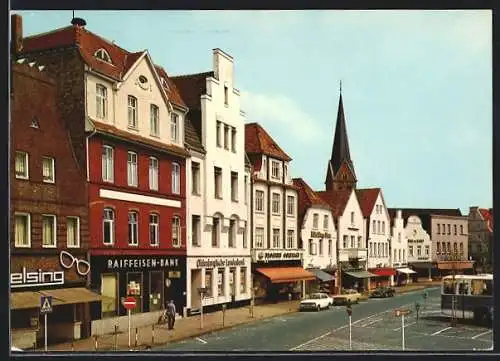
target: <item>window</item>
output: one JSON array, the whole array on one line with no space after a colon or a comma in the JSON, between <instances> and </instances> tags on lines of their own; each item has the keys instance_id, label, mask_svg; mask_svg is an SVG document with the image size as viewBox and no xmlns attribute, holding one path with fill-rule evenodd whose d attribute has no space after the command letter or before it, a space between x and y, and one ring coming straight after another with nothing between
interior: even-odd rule
<instances>
[{"instance_id":1,"label":"window","mask_svg":"<svg viewBox=\"0 0 500 361\"><path fill-rule=\"evenodd\" d=\"M172 142L177 143L179 142L179 117L176 113L172 113L171 116L171 138Z\"/></svg>"},{"instance_id":2,"label":"window","mask_svg":"<svg viewBox=\"0 0 500 361\"><path fill-rule=\"evenodd\" d=\"M109 55L105 49L101 48L95 52L94 56L98 59L105 62L110 63L111 63L111 59Z\"/></svg>"},{"instance_id":3,"label":"window","mask_svg":"<svg viewBox=\"0 0 500 361\"><path fill-rule=\"evenodd\" d=\"M113 148L107 145L103 146L102 155L102 180L106 182L113 182L114 178L114 173Z\"/></svg>"},{"instance_id":4,"label":"window","mask_svg":"<svg viewBox=\"0 0 500 361\"><path fill-rule=\"evenodd\" d=\"M31 235L30 214L26 213L15 213L15 236L14 234L15 240L15 247L31 247L31 238L30 240Z\"/></svg>"},{"instance_id":5,"label":"window","mask_svg":"<svg viewBox=\"0 0 500 361\"><path fill-rule=\"evenodd\" d=\"M245 204L247 204L248 192L248 176L244 176L244 192Z\"/></svg>"},{"instance_id":6,"label":"window","mask_svg":"<svg viewBox=\"0 0 500 361\"><path fill-rule=\"evenodd\" d=\"M343 237L343 248L348 248L348 237L349 236L345 235Z\"/></svg>"},{"instance_id":7,"label":"window","mask_svg":"<svg viewBox=\"0 0 500 361\"><path fill-rule=\"evenodd\" d=\"M231 200L235 202L239 201L238 200L238 173L236 172L231 172Z\"/></svg>"},{"instance_id":8,"label":"window","mask_svg":"<svg viewBox=\"0 0 500 361\"><path fill-rule=\"evenodd\" d=\"M451 244L449 241L447 244L447 251L449 255L451 252Z\"/></svg>"},{"instance_id":9,"label":"window","mask_svg":"<svg viewBox=\"0 0 500 361\"><path fill-rule=\"evenodd\" d=\"M437 234L440 234L441 230L441 228L440 224L437 224Z\"/></svg>"},{"instance_id":10,"label":"window","mask_svg":"<svg viewBox=\"0 0 500 361\"><path fill-rule=\"evenodd\" d=\"M408 246L409 254L410 257L413 257L414 253L413 255L413 246Z\"/></svg>"},{"instance_id":11,"label":"window","mask_svg":"<svg viewBox=\"0 0 500 361\"><path fill-rule=\"evenodd\" d=\"M150 109L150 134L153 136L159 136L159 109L157 105L151 104Z\"/></svg>"},{"instance_id":12,"label":"window","mask_svg":"<svg viewBox=\"0 0 500 361\"><path fill-rule=\"evenodd\" d=\"M279 214L280 204L280 194L278 193L272 193L272 212L275 214Z\"/></svg>"},{"instance_id":13,"label":"window","mask_svg":"<svg viewBox=\"0 0 500 361\"><path fill-rule=\"evenodd\" d=\"M328 254L331 256L333 252L332 245L332 240L330 240L332 239L328 240Z\"/></svg>"},{"instance_id":14,"label":"window","mask_svg":"<svg viewBox=\"0 0 500 361\"><path fill-rule=\"evenodd\" d=\"M213 287L212 284L212 280L213 270L211 269L206 269L205 272L205 286L206 288L205 297L212 297L212 291Z\"/></svg>"},{"instance_id":15,"label":"window","mask_svg":"<svg viewBox=\"0 0 500 361\"><path fill-rule=\"evenodd\" d=\"M377 221L377 234L381 234L381 222L379 221Z\"/></svg>"},{"instance_id":16,"label":"window","mask_svg":"<svg viewBox=\"0 0 500 361\"><path fill-rule=\"evenodd\" d=\"M292 196L287 196L287 214L291 216L295 215L294 214L295 206L294 197Z\"/></svg>"},{"instance_id":17,"label":"window","mask_svg":"<svg viewBox=\"0 0 500 361\"><path fill-rule=\"evenodd\" d=\"M316 213L314 213L313 216L313 224L312 228L314 229L318 229L319 217L320 216Z\"/></svg>"},{"instance_id":18,"label":"window","mask_svg":"<svg viewBox=\"0 0 500 361\"><path fill-rule=\"evenodd\" d=\"M247 242L247 223L245 220L245 226L243 232L243 248L247 248L248 247Z\"/></svg>"},{"instance_id":19,"label":"window","mask_svg":"<svg viewBox=\"0 0 500 361\"><path fill-rule=\"evenodd\" d=\"M225 292L225 269L223 268L218 268L218 291L218 296L224 296Z\"/></svg>"},{"instance_id":20,"label":"window","mask_svg":"<svg viewBox=\"0 0 500 361\"><path fill-rule=\"evenodd\" d=\"M229 148L229 127L228 125L224 125L224 147L227 151Z\"/></svg>"},{"instance_id":21,"label":"window","mask_svg":"<svg viewBox=\"0 0 500 361\"><path fill-rule=\"evenodd\" d=\"M114 242L114 236L115 232L114 225L114 211L110 208L105 208L104 210L103 225L103 243L107 245L113 244Z\"/></svg>"},{"instance_id":22,"label":"window","mask_svg":"<svg viewBox=\"0 0 500 361\"><path fill-rule=\"evenodd\" d=\"M175 247L181 247L181 230L180 217L176 216L175 215L172 219L172 246Z\"/></svg>"},{"instance_id":23,"label":"window","mask_svg":"<svg viewBox=\"0 0 500 361\"><path fill-rule=\"evenodd\" d=\"M138 121L137 102L137 98L134 97L130 95L128 97L128 127L130 128L137 129L138 127Z\"/></svg>"},{"instance_id":24,"label":"window","mask_svg":"<svg viewBox=\"0 0 500 361\"><path fill-rule=\"evenodd\" d=\"M284 166L284 176L285 180L288 180L288 168L286 164Z\"/></svg>"},{"instance_id":25,"label":"window","mask_svg":"<svg viewBox=\"0 0 500 361\"><path fill-rule=\"evenodd\" d=\"M240 294L245 294L247 291L246 283L247 275L247 268L245 267L241 267L240 270Z\"/></svg>"},{"instance_id":26,"label":"window","mask_svg":"<svg viewBox=\"0 0 500 361\"><path fill-rule=\"evenodd\" d=\"M430 250L430 248L427 244L425 247L425 255L428 256L429 256Z\"/></svg>"},{"instance_id":27,"label":"window","mask_svg":"<svg viewBox=\"0 0 500 361\"><path fill-rule=\"evenodd\" d=\"M228 89L227 85L224 85L224 103L226 107L228 104Z\"/></svg>"},{"instance_id":28,"label":"window","mask_svg":"<svg viewBox=\"0 0 500 361\"><path fill-rule=\"evenodd\" d=\"M315 245L313 240L311 239L309 239L309 255L315 255L316 253Z\"/></svg>"},{"instance_id":29,"label":"window","mask_svg":"<svg viewBox=\"0 0 500 361\"><path fill-rule=\"evenodd\" d=\"M16 178L21 179L28 179L29 175L28 168L28 153L19 151L15 151L15 172Z\"/></svg>"},{"instance_id":30,"label":"window","mask_svg":"<svg viewBox=\"0 0 500 361\"><path fill-rule=\"evenodd\" d=\"M159 216L156 214L150 214L149 219L150 242L151 247L152 246L159 246Z\"/></svg>"},{"instance_id":31,"label":"window","mask_svg":"<svg viewBox=\"0 0 500 361\"><path fill-rule=\"evenodd\" d=\"M192 194L199 195L200 193L200 164L196 162L192 162L191 166L192 178Z\"/></svg>"},{"instance_id":32,"label":"window","mask_svg":"<svg viewBox=\"0 0 500 361\"><path fill-rule=\"evenodd\" d=\"M56 247L56 215L42 215L42 247Z\"/></svg>"},{"instance_id":33,"label":"window","mask_svg":"<svg viewBox=\"0 0 500 361\"><path fill-rule=\"evenodd\" d=\"M172 193L176 194L180 194L180 165L177 163L172 163Z\"/></svg>"},{"instance_id":34,"label":"window","mask_svg":"<svg viewBox=\"0 0 500 361\"><path fill-rule=\"evenodd\" d=\"M453 244L453 248L454 254L457 254L458 252L458 245L455 241Z\"/></svg>"},{"instance_id":35,"label":"window","mask_svg":"<svg viewBox=\"0 0 500 361\"><path fill-rule=\"evenodd\" d=\"M137 163L137 154L129 151L128 153L127 170L127 175L128 185L131 186L135 186L135 188L138 184Z\"/></svg>"},{"instance_id":36,"label":"window","mask_svg":"<svg viewBox=\"0 0 500 361\"><path fill-rule=\"evenodd\" d=\"M128 215L128 241L129 245L138 245L138 216L137 212L129 212Z\"/></svg>"},{"instance_id":37,"label":"window","mask_svg":"<svg viewBox=\"0 0 500 361\"><path fill-rule=\"evenodd\" d=\"M220 227L220 219L217 217L213 217L212 234L212 247L219 247L219 243Z\"/></svg>"},{"instance_id":38,"label":"window","mask_svg":"<svg viewBox=\"0 0 500 361\"><path fill-rule=\"evenodd\" d=\"M271 161L271 177L277 179L279 179L280 174L279 163L280 162L275 161Z\"/></svg>"},{"instance_id":39,"label":"window","mask_svg":"<svg viewBox=\"0 0 500 361\"><path fill-rule=\"evenodd\" d=\"M350 248L355 248L355 236L353 235L351 235L351 239Z\"/></svg>"},{"instance_id":40,"label":"window","mask_svg":"<svg viewBox=\"0 0 500 361\"><path fill-rule=\"evenodd\" d=\"M235 220L231 219L229 222L229 227L228 242L228 246L229 248L233 248L235 247L236 229L236 224Z\"/></svg>"},{"instance_id":41,"label":"window","mask_svg":"<svg viewBox=\"0 0 500 361\"><path fill-rule=\"evenodd\" d=\"M398 242L401 242L401 232L398 232Z\"/></svg>"},{"instance_id":42,"label":"window","mask_svg":"<svg viewBox=\"0 0 500 361\"><path fill-rule=\"evenodd\" d=\"M149 186L151 190L158 190L158 178L159 166L158 159L154 157L150 157L149 162Z\"/></svg>"},{"instance_id":43,"label":"window","mask_svg":"<svg viewBox=\"0 0 500 361\"><path fill-rule=\"evenodd\" d=\"M97 84L96 87L96 117L99 119L106 119L107 117L107 88L101 84Z\"/></svg>"},{"instance_id":44,"label":"window","mask_svg":"<svg viewBox=\"0 0 500 361\"><path fill-rule=\"evenodd\" d=\"M199 215L192 215L192 222L191 237L191 241L193 246L199 247L201 246L200 231L200 219L201 219Z\"/></svg>"},{"instance_id":45,"label":"window","mask_svg":"<svg viewBox=\"0 0 500 361\"><path fill-rule=\"evenodd\" d=\"M255 248L263 248L264 246L264 228L262 227L257 227L255 230Z\"/></svg>"},{"instance_id":46,"label":"window","mask_svg":"<svg viewBox=\"0 0 500 361\"><path fill-rule=\"evenodd\" d=\"M256 190L255 199L255 207L256 211L263 212L264 210L263 204L264 202L264 192L259 190Z\"/></svg>"},{"instance_id":47,"label":"window","mask_svg":"<svg viewBox=\"0 0 500 361\"><path fill-rule=\"evenodd\" d=\"M323 222L323 229L326 230L328 229L328 223L329 219L328 215L324 215Z\"/></svg>"},{"instance_id":48,"label":"window","mask_svg":"<svg viewBox=\"0 0 500 361\"><path fill-rule=\"evenodd\" d=\"M417 256L421 256L422 248L422 246L417 246Z\"/></svg>"},{"instance_id":49,"label":"window","mask_svg":"<svg viewBox=\"0 0 500 361\"><path fill-rule=\"evenodd\" d=\"M463 255L464 253L464 247L463 243L460 243L459 247L460 249L460 254Z\"/></svg>"},{"instance_id":50,"label":"window","mask_svg":"<svg viewBox=\"0 0 500 361\"><path fill-rule=\"evenodd\" d=\"M371 242L369 242L369 255L372 256L373 256L373 243Z\"/></svg>"},{"instance_id":51,"label":"window","mask_svg":"<svg viewBox=\"0 0 500 361\"><path fill-rule=\"evenodd\" d=\"M222 169L218 167L214 167L214 187L215 185L214 194L215 198L222 199Z\"/></svg>"},{"instance_id":52,"label":"window","mask_svg":"<svg viewBox=\"0 0 500 361\"><path fill-rule=\"evenodd\" d=\"M382 221L382 234L385 235L385 221Z\"/></svg>"},{"instance_id":53,"label":"window","mask_svg":"<svg viewBox=\"0 0 500 361\"><path fill-rule=\"evenodd\" d=\"M440 242L437 242L437 247L436 252L438 255L441 251L441 247Z\"/></svg>"},{"instance_id":54,"label":"window","mask_svg":"<svg viewBox=\"0 0 500 361\"><path fill-rule=\"evenodd\" d=\"M372 224L373 222L372 229L373 227L372 232L372 233L376 234L376 220L373 220Z\"/></svg>"},{"instance_id":55,"label":"window","mask_svg":"<svg viewBox=\"0 0 500 361\"><path fill-rule=\"evenodd\" d=\"M457 226L455 223L454 228L454 235L457 235Z\"/></svg>"},{"instance_id":56,"label":"window","mask_svg":"<svg viewBox=\"0 0 500 361\"><path fill-rule=\"evenodd\" d=\"M235 127L231 127L231 146L232 152L236 152L236 129Z\"/></svg>"},{"instance_id":57,"label":"window","mask_svg":"<svg viewBox=\"0 0 500 361\"><path fill-rule=\"evenodd\" d=\"M351 212L351 225L355 224L354 223L354 212Z\"/></svg>"},{"instance_id":58,"label":"window","mask_svg":"<svg viewBox=\"0 0 500 361\"><path fill-rule=\"evenodd\" d=\"M142 312L142 307L144 299L143 300L143 295L142 291L143 287L143 272L127 272L126 276L127 288L127 296L131 296L131 297L135 298L136 303L136 307L132 310L131 309L131 314L139 313Z\"/></svg>"},{"instance_id":59,"label":"window","mask_svg":"<svg viewBox=\"0 0 500 361\"><path fill-rule=\"evenodd\" d=\"M294 248L294 230L287 230L287 248L290 249Z\"/></svg>"},{"instance_id":60,"label":"window","mask_svg":"<svg viewBox=\"0 0 500 361\"><path fill-rule=\"evenodd\" d=\"M362 236L358 236L358 243L357 247L360 248L362 248Z\"/></svg>"},{"instance_id":61,"label":"window","mask_svg":"<svg viewBox=\"0 0 500 361\"><path fill-rule=\"evenodd\" d=\"M151 271L149 275L150 287L149 310L150 312L159 311L163 308L164 302L164 296L163 298L164 290L164 275L163 271Z\"/></svg>"},{"instance_id":62,"label":"window","mask_svg":"<svg viewBox=\"0 0 500 361\"><path fill-rule=\"evenodd\" d=\"M76 248L80 246L80 225L79 218L77 217L67 217L66 234L67 232L67 247L70 248Z\"/></svg>"},{"instance_id":63,"label":"window","mask_svg":"<svg viewBox=\"0 0 500 361\"><path fill-rule=\"evenodd\" d=\"M460 225L460 234L463 235L464 234L463 229L463 225Z\"/></svg>"},{"instance_id":64,"label":"window","mask_svg":"<svg viewBox=\"0 0 500 361\"><path fill-rule=\"evenodd\" d=\"M447 225L448 231L448 235L451 235L451 225L449 224Z\"/></svg>"},{"instance_id":65,"label":"window","mask_svg":"<svg viewBox=\"0 0 500 361\"><path fill-rule=\"evenodd\" d=\"M101 306L102 318L113 317L117 315L117 305L118 283L117 279L119 274L101 274L101 293L102 297Z\"/></svg>"},{"instance_id":66,"label":"window","mask_svg":"<svg viewBox=\"0 0 500 361\"><path fill-rule=\"evenodd\" d=\"M222 122L218 121L216 123L216 143L217 147L221 147L222 146L221 141L221 123Z\"/></svg>"},{"instance_id":67,"label":"window","mask_svg":"<svg viewBox=\"0 0 500 361\"><path fill-rule=\"evenodd\" d=\"M319 239L319 255L323 255L323 239Z\"/></svg>"},{"instance_id":68,"label":"window","mask_svg":"<svg viewBox=\"0 0 500 361\"><path fill-rule=\"evenodd\" d=\"M43 182L50 183L54 183L55 181L55 159L51 157L42 157L43 178Z\"/></svg>"},{"instance_id":69,"label":"window","mask_svg":"<svg viewBox=\"0 0 500 361\"><path fill-rule=\"evenodd\" d=\"M273 228L272 231L272 239L273 241L272 248L280 248L280 229L278 228Z\"/></svg>"}]
</instances>

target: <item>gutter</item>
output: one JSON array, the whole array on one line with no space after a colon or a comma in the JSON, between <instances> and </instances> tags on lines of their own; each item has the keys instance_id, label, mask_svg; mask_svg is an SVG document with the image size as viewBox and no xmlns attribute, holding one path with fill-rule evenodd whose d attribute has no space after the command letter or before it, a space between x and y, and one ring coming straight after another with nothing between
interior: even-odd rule
<instances>
[{"instance_id":1,"label":"gutter","mask_svg":"<svg viewBox=\"0 0 500 361\"><path fill-rule=\"evenodd\" d=\"M86 115L85 118L86 126L88 121L92 130L91 134L87 135L85 139L86 145L86 172L87 182L90 182L89 167L89 139L97 133L97 130L93 122Z\"/></svg>"}]
</instances>

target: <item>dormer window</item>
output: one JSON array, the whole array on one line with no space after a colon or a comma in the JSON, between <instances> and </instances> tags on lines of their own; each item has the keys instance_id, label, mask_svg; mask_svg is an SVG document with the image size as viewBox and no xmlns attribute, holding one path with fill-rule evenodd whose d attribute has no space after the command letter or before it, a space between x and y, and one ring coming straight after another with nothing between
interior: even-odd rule
<instances>
[{"instance_id":1,"label":"dormer window","mask_svg":"<svg viewBox=\"0 0 500 361\"><path fill-rule=\"evenodd\" d=\"M96 51L94 55L96 58L100 60L112 64L111 59L108 53L105 49L101 48Z\"/></svg>"}]
</instances>

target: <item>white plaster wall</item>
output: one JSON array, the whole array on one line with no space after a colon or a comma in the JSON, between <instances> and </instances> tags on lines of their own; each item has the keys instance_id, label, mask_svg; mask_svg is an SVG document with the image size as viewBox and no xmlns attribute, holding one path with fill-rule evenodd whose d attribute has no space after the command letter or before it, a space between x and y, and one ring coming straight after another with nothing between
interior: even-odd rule
<instances>
[{"instance_id":1,"label":"white plaster wall","mask_svg":"<svg viewBox=\"0 0 500 361\"><path fill-rule=\"evenodd\" d=\"M297 248L298 246L299 233L298 228L298 194L296 190L290 189L285 189L284 195L285 209L285 220L286 228L284 238L285 236L285 245L287 241L287 236L286 232L289 230L294 230L294 235L293 248ZM294 196L294 206L293 215L288 215L287 210L288 210L286 202L288 196Z\"/></svg>"},{"instance_id":2,"label":"white plaster wall","mask_svg":"<svg viewBox=\"0 0 500 361\"><path fill-rule=\"evenodd\" d=\"M204 187L205 179L203 176L205 167L204 156L196 152L191 152L191 157L186 159L186 207L187 217L186 221L187 245L187 255L205 254L207 249L211 249L211 238L205 236L203 232L203 221L205 217L204 210L204 205L206 194ZM200 233L201 241L200 247L192 245L192 215L200 215ZM192 194L192 183L193 183L191 167L193 162L197 162L200 166L199 171L199 195Z\"/></svg>"},{"instance_id":3,"label":"white plaster wall","mask_svg":"<svg viewBox=\"0 0 500 361\"><path fill-rule=\"evenodd\" d=\"M333 216L330 210L313 206L307 210L301 227L301 237L304 251L303 262L304 268L324 268L336 264L337 260L336 256L337 252L336 241L337 243L336 236L337 236ZM332 242L332 253L328 254L328 238L323 239L323 255L319 255L319 238L315 237L311 237L311 231L316 231L324 233L330 233ZM316 255L310 255L309 242L311 238L316 245ZM319 214L319 222L317 230L313 228L313 214ZM326 230L323 225L324 216L328 215L328 224Z\"/></svg>"},{"instance_id":4,"label":"white plaster wall","mask_svg":"<svg viewBox=\"0 0 500 361\"><path fill-rule=\"evenodd\" d=\"M343 213L338 219L338 224L337 235L340 253L344 249L343 244L343 236L347 234L348 240L347 249L360 250L366 250L365 224L362 212L354 190L353 190ZM355 248L351 248L350 241L351 243L350 237L355 235ZM357 241L359 236L361 236L361 248L357 248ZM351 212L354 212L354 224L351 224ZM359 228L356 230L351 230L347 228Z\"/></svg>"},{"instance_id":5,"label":"white plaster wall","mask_svg":"<svg viewBox=\"0 0 500 361\"><path fill-rule=\"evenodd\" d=\"M397 212L396 218L394 218L391 235L391 266L395 267L399 267L407 264L408 250L408 245L406 233L404 226L404 220L400 212Z\"/></svg>"},{"instance_id":6,"label":"white plaster wall","mask_svg":"<svg viewBox=\"0 0 500 361\"><path fill-rule=\"evenodd\" d=\"M264 228L264 245L263 249L267 248L267 240L268 234L270 227L267 227L268 207L268 203L267 185L257 182L253 186L253 198L254 196L253 205L253 213L252 226L254 238L255 239L256 228ZM264 212L258 212L255 210L256 198L256 191L258 190L264 192L263 205L264 203ZM253 247L257 249L255 241L253 242Z\"/></svg>"},{"instance_id":7,"label":"white plaster wall","mask_svg":"<svg viewBox=\"0 0 500 361\"><path fill-rule=\"evenodd\" d=\"M389 245L390 231L390 217L382 196L380 191L371 214L367 221L370 223L366 225L369 231L368 238L368 268L376 268L378 264L382 264L388 267L390 264L390 249ZM373 253L370 252L370 241L374 246ZM382 246L381 254L378 253L379 244L383 245ZM373 229L373 221L377 222L377 227ZM381 212L377 213L377 208L381 207ZM379 230L378 226L378 221L381 225ZM382 222L384 222L384 226L382 229Z\"/></svg>"},{"instance_id":8,"label":"white plaster wall","mask_svg":"<svg viewBox=\"0 0 500 361\"><path fill-rule=\"evenodd\" d=\"M429 262L431 259L431 252L430 252L432 244L429 234L422 228L422 224L420 218L416 216L410 216L408 219L407 224L405 228L405 232L408 244L408 248L412 245L411 240L418 239L422 239L425 241L422 243L413 243L413 247L414 251L413 256L410 256L409 250L406 251L407 257L409 263L416 262ZM417 245L422 245L421 260L417 255ZM429 254L426 258L425 251L425 246L429 246Z\"/></svg>"}]
</instances>

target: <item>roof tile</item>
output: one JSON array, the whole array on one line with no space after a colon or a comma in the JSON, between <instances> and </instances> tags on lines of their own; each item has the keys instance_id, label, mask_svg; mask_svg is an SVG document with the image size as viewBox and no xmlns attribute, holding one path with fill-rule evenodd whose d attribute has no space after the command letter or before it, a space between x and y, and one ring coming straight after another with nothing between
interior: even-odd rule
<instances>
[{"instance_id":1,"label":"roof tile","mask_svg":"<svg viewBox=\"0 0 500 361\"><path fill-rule=\"evenodd\" d=\"M371 214L375 205L376 201L381 190L380 188L370 188L366 189L356 189L356 193L364 218L368 218Z\"/></svg>"},{"instance_id":2,"label":"roof tile","mask_svg":"<svg viewBox=\"0 0 500 361\"><path fill-rule=\"evenodd\" d=\"M294 178L293 183L298 189L298 210L299 224L302 224L303 217L305 216L307 209L313 206L321 206L330 209L329 204L325 201L317 194L312 189L302 178Z\"/></svg>"},{"instance_id":3,"label":"roof tile","mask_svg":"<svg viewBox=\"0 0 500 361\"><path fill-rule=\"evenodd\" d=\"M278 145L260 124L256 123L246 123L245 126L245 149L247 153L252 154L264 154L275 158L280 160L287 161L292 160Z\"/></svg>"},{"instance_id":4,"label":"roof tile","mask_svg":"<svg viewBox=\"0 0 500 361\"><path fill-rule=\"evenodd\" d=\"M342 216L349 200L351 195L351 190L341 190L335 191L329 190L331 191L316 191L317 195L321 197L325 202L327 202L331 209L334 216L338 217Z\"/></svg>"}]
</instances>

